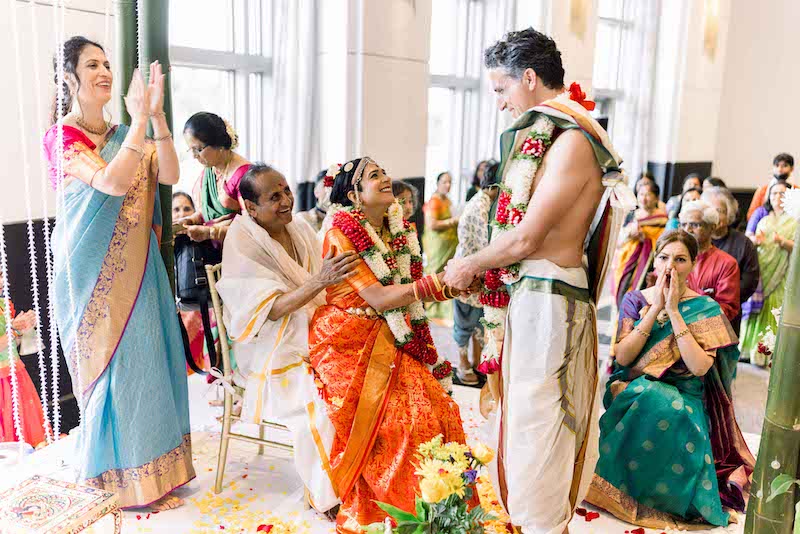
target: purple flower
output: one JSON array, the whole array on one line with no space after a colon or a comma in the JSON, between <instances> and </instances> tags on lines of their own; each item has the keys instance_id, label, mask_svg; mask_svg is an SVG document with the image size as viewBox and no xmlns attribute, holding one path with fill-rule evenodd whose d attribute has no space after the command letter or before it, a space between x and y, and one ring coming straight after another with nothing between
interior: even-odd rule
<instances>
[{"instance_id":1,"label":"purple flower","mask_svg":"<svg viewBox=\"0 0 800 534\"><path fill-rule=\"evenodd\" d=\"M464 472L464 477L467 484L474 484L476 481L478 474L477 470L473 469L469 469Z\"/></svg>"}]
</instances>

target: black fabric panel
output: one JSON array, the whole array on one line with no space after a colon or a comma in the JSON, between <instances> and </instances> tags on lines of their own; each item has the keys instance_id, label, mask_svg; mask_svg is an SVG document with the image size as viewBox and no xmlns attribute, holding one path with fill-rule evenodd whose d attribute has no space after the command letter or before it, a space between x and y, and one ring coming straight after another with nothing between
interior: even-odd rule
<instances>
[{"instance_id":1,"label":"black fabric panel","mask_svg":"<svg viewBox=\"0 0 800 534\"><path fill-rule=\"evenodd\" d=\"M688 162L647 162L647 170L653 174L661 190L661 199L665 201L671 197L680 193L682 189L683 180L689 173L698 173L703 179L711 175L712 165L712 161Z\"/></svg>"},{"instance_id":2,"label":"black fabric panel","mask_svg":"<svg viewBox=\"0 0 800 534\"><path fill-rule=\"evenodd\" d=\"M295 201L296 211L307 211L315 207L316 203L316 199L314 195L315 182L302 182L297 185L297 188Z\"/></svg>"},{"instance_id":3,"label":"black fabric panel","mask_svg":"<svg viewBox=\"0 0 800 534\"><path fill-rule=\"evenodd\" d=\"M21 312L33 309L32 279L28 247L28 235L27 222L4 225L8 263L8 279L12 300L17 311ZM44 220L34 220L34 231L36 250L37 277L39 290L39 305L41 309L40 329L43 339L46 366L47 400L52 405L52 378L50 354L49 329L49 316L47 312L47 291L44 237ZM66 433L78 424L78 413L77 404L73 394L71 381L63 354L59 343L58 349L59 373L59 400L61 415L61 431ZM22 360L37 390L42 398L37 354L23 356ZM53 220L49 220L50 226L52 231Z\"/></svg>"}]
</instances>

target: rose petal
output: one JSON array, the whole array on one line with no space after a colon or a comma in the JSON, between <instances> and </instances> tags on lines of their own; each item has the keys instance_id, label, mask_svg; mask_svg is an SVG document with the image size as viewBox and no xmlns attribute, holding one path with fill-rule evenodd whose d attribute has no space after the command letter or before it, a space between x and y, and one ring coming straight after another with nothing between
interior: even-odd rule
<instances>
[{"instance_id":1,"label":"rose petal","mask_svg":"<svg viewBox=\"0 0 800 534\"><path fill-rule=\"evenodd\" d=\"M645 532L644 528L638 528L631 531L631 534L645 534Z\"/></svg>"},{"instance_id":2,"label":"rose petal","mask_svg":"<svg viewBox=\"0 0 800 534\"><path fill-rule=\"evenodd\" d=\"M587 514L587 510L579 507L580 508L577 508L575 512L577 516L585 517Z\"/></svg>"},{"instance_id":3,"label":"rose petal","mask_svg":"<svg viewBox=\"0 0 800 534\"><path fill-rule=\"evenodd\" d=\"M273 529L273 525L269 524L270 525L264 524L258 525L257 532L263 532L268 533Z\"/></svg>"},{"instance_id":4,"label":"rose petal","mask_svg":"<svg viewBox=\"0 0 800 534\"><path fill-rule=\"evenodd\" d=\"M589 522L600 517L600 515L598 512L590 511L586 513L585 519L588 523Z\"/></svg>"}]
</instances>

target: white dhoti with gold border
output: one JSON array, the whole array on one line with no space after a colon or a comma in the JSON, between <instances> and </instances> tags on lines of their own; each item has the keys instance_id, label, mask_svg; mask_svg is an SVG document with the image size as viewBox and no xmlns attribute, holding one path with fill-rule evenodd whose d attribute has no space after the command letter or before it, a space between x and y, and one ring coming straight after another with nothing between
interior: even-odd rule
<instances>
[{"instance_id":1,"label":"white dhoti with gold border","mask_svg":"<svg viewBox=\"0 0 800 534\"><path fill-rule=\"evenodd\" d=\"M501 366L501 397L495 431L498 458L490 467L494 483L514 525L520 527L525 534L562 534L588 489L598 456L598 375L595 309L590 297L586 272L584 268L562 268L547 260L526 260L521 263L520 280L511 287Z\"/></svg>"}]
</instances>

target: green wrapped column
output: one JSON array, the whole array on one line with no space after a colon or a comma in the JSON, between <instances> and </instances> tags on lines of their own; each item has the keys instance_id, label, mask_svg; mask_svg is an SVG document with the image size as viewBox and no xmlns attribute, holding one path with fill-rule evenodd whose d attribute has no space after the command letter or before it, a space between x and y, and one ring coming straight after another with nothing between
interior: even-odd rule
<instances>
[{"instance_id":1,"label":"green wrapped column","mask_svg":"<svg viewBox=\"0 0 800 534\"><path fill-rule=\"evenodd\" d=\"M791 254L789 270L785 288L785 295L772 364L765 417L749 501L745 530L746 534L792 534L796 506L798 496L796 487L768 502L772 481L780 474L786 474L798 479L798 459L800 455L800 392L797 388L800 383L800 228L795 237L795 246ZM772 313L765 309L760 313Z\"/></svg>"},{"instance_id":2,"label":"green wrapped column","mask_svg":"<svg viewBox=\"0 0 800 534\"><path fill-rule=\"evenodd\" d=\"M143 67L143 74L149 78L149 66L151 62L158 60L166 74L164 90L164 110L168 124L173 125L171 93L171 83L169 53L169 0L139 0L139 62ZM171 219L172 221L171 208L172 186L159 185L159 190L163 223L161 247L161 252L174 293L174 252Z\"/></svg>"},{"instance_id":3,"label":"green wrapped column","mask_svg":"<svg viewBox=\"0 0 800 534\"><path fill-rule=\"evenodd\" d=\"M116 73L118 77L115 84L120 114L120 123L129 125L131 119L127 111L123 98L128 88L138 61L137 29L136 0L117 0L115 16L119 47L115 52L115 61L117 66ZM105 47L111 43L103 43Z\"/></svg>"}]
</instances>

